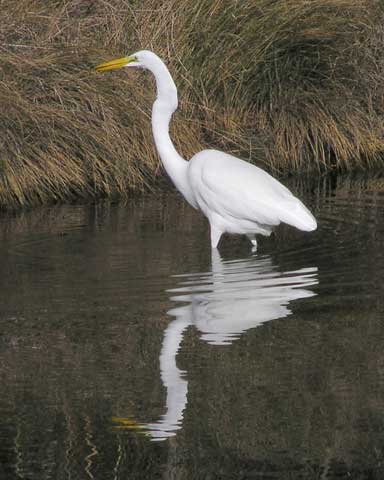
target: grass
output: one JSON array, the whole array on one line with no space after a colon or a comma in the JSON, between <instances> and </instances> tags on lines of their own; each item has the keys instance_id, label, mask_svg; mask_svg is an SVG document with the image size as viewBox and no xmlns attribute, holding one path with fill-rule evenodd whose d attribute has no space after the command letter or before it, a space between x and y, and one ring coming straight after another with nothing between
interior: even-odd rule
<instances>
[{"instance_id":1,"label":"grass","mask_svg":"<svg viewBox=\"0 0 384 480\"><path fill-rule=\"evenodd\" d=\"M383 167L383 126L384 6L376 0L217 0L111 1L63 0L48 2L41 0L3 0L0 33L0 103L2 114L0 124L0 208L9 208L81 197L123 195L153 185L158 163L151 136L149 119L154 93L153 81L148 73L122 71L98 76L92 69L97 62L144 48L153 49L166 60L179 87L180 108L172 125L172 136L180 152L187 158L202 148L215 147L249 159L275 173L333 169L350 170Z\"/></svg>"}]
</instances>

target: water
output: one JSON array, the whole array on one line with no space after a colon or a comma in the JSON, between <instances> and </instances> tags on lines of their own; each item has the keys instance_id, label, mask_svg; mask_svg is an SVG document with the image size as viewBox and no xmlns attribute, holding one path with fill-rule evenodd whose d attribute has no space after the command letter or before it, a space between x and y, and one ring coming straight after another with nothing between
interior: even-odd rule
<instances>
[{"instance_id":1,"label":"water","mask_svg":"<svg viewBox=\"0 0 384 480\"><path fill-rule=\"evenodd\" d=\"M378 180L339 180L335 183L324 180L309 188L294 186L320 221L318 231L307 234L282 226L274 237L260 240L258 253L252 255L248 241L240 237L225 238L219 254L211 256L206 221L173 194L143 197L127 205L111 204L59 206L0 217L0 370L2 390L0 398L0 479L282 479L384 479L384 305L383 292L384 256L384 189Z\"/></svg>"}]
</instances>

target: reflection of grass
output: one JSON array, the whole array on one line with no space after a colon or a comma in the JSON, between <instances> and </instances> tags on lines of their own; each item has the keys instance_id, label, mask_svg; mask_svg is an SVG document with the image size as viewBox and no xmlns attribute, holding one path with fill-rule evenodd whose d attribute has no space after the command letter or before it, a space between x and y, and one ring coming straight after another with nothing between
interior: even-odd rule
<instances>
[{"instance_id":1,"label":"reflection of grass","mask_svg":"<svg viewBox=\"0 0 384 480\"><path fill-rule=\"evenodd\" d=\"M164 331L171 319L165 312L174 306L165 290L177 287L179 280L169 276L176 272L203 272L210 269L210 250L201 248L207 233L203 219L170 197L164 208L157 208L153 199L144 209L103 204L80 209L52 208L49 223L40 209L15 216L2 243L7 251L23 243L3 266L0 373L4 387L0 398L2 451L0 478L65 478L87 478L85 467L96 446L99 453L88 468L96 479L215 478L251 478L256 476L285 479L319 479L323 468L330 468L329 478L364 478L363 472L376 472L382 455L384 420L384 364L382 316L383 312L381 226L373 229L367 222L380 219L381 195L373 197L365 209L363 197L354 196L354 223L349 222L350 200L341 211L336 206L359 191L357 182L340 183L327 201L319 197L320 210L340 212L329 224L332 229L322 227L320 249L313 252L312 261L322 263L319 269L321 294L307 302L296 302L292 307L294 315L248 331L229 347L214 347L201 340L199 332L192 327L187 333L177 357L178 368L188 371L188 401L180 431L167 442L154 444L141 434L117 433L110 427L113 414L129 415L144 422L164 414L165 390L160 379L159 358ZM285 269L307 266L308 257L291 249L305 244L293 240L294 229L283 229L267 252L273 252L273 263ZM71 269L81 243L89 253L89 263ZM160 231L155 248L149 248L145 228L152 234ZM137 297L132 282L124 283L130 277L156 289L139 288ZM356 278L362 284L365 300L351 285ZM56 232L70 232L63 242ZM84 235L72 228L83 224ZM112 238L106 244L102 239L111 232ZM366 242L361 253L357 253L360 242ZM35 242L24 244L33 234ZM186 473L172 475L179 468ZM354 246L350 252L344 245ZM249 245L242 252L249 254Z\"/></svg>"},{"instance_id":2,"label":"reflection of grass","mask_svg":"<svg viewBox=\"0 0 384 480\"><path fill-rule=\"evenodd\" d=\"M242 2L197 0L167 0L161 3L149 0L128 6L120 0L105 2L70 1L50 2L22 0L18 2L2 1L0 103L3 113L0 128L0 206L21 205L87 195L115 195L144 186L155 170L157 162L150 131L149 113L154 90L149 76L124 72L96 76L90 69L98 61L142 48L153 48L166 59L180 87L181 111L174 122L172 135L180 151L187 157L208 144L266 163L271 168L289 171L310 167L335 166L349 169L377 165L383 148L382 121L382 8L379 3L366 0L289 0L285 1L247 0Z\"/></svg>"}]
</instances>

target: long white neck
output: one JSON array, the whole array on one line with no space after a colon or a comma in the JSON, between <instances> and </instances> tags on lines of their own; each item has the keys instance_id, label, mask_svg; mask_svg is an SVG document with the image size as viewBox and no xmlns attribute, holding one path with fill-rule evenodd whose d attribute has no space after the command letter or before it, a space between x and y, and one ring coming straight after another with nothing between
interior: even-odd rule
<instances>
[{"instance_id":1,"label":"long white neck","mask_svg":"<svg viewBox=\"0 0 384 480\"><path fill-rule=\"evenodd\" d=\"M155 144L165 169L177 188L191 205L197 207L196 202L188 180L188 162L181 157L176 150L169 136L169 125L173 112L177 109L178 103L176 86L165 64L156 56L148 67L155 76L157 88L157 98L153 105L152 114L152 127Z\"/></svg>"}]
</instances>

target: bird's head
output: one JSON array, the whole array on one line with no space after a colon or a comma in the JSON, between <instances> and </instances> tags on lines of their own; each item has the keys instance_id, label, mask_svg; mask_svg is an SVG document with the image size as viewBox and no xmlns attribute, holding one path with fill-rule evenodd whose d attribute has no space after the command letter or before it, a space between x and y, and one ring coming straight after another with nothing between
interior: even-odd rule
<instances>
[{"instance_id":1,"label":"bird's head","mask_svg":"<svg viewBox=\"0 0 384 480\"><path fill-rule=\"evenodd\" d=\"M132 67L145 68L151 70L155 67L159 59L153 52L146 50L141 50L131 55L120 58L113 60L100 64L95 67L96 71L103 72L117 69L125 67Z\"/></svg>"},{"instance_id":2,"label":"bird's head","mask_svg":"<svg viewBox=\"0 0 384 480\"><path fill-rule=\"evenodd\" d=\"M157 86L158 99L161 98L163 107L165 106L171 112L176 110L178 104L177 97L177 90L173 80L167 68L161 59L153 52L146 50L141 50L131 55L103 63L96 66L96 71L103 72L118 69L124 67L139 67L147 69L153 73L155 77Z\"/></svg>"}]
</instances>

